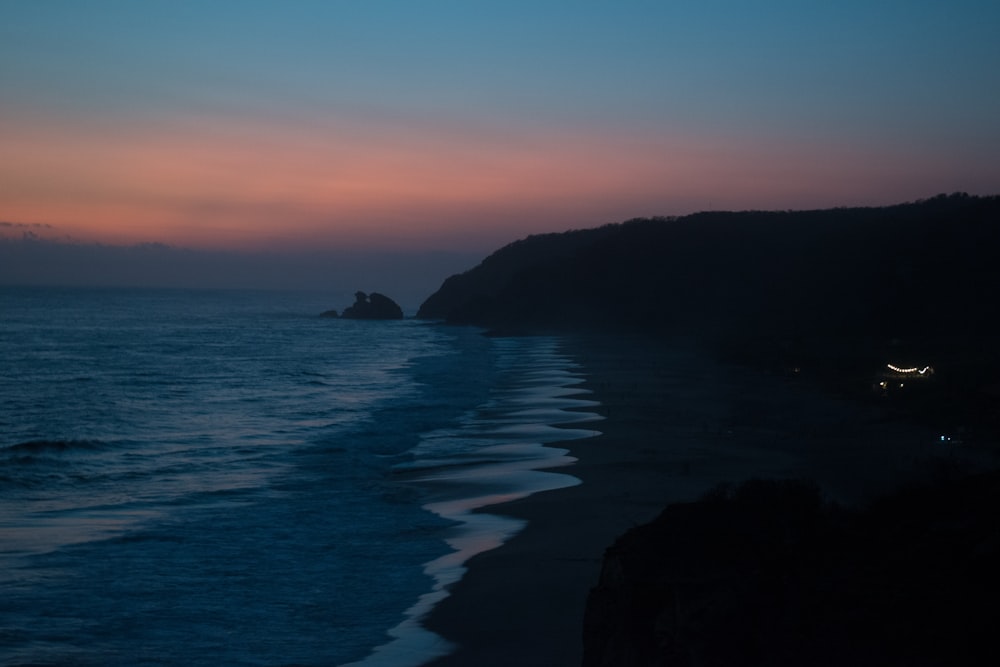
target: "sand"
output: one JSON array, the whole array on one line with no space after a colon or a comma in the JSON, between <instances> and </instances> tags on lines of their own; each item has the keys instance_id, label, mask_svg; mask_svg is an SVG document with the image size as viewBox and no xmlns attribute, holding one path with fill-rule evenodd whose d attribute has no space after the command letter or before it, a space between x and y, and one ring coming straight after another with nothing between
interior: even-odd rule
<instances>
[{"instance_id":1,"label":"sand","mask_svg":"<svg viewBox=\"0 0 1000 667\"><path fill-rule=\"evenodd\" d=\"M595 336L567 337L565 349L583 366L587 387L601 404L596 410L607 419L591 424L602 436L562 443L579 462L560 470L583 480L578 486L539 493L517 501L490 506L483 511L524 519L526 527L502 546L471 558L465 575L423 621L428 628L458 647L453 653L429 664L447 666L579 665L582 657L582 628L586 597L598 578L604 550L629 528L652 520L668 503L695 499L721 483L734 483L754 477L814 479L829 499L846 504L863 502L920 473L929 457L941 454L937 434L906 424L886 422L877 410L832 398L799 377L780 377L718 363L690 342Z\"/></svg>"}]
</instances>

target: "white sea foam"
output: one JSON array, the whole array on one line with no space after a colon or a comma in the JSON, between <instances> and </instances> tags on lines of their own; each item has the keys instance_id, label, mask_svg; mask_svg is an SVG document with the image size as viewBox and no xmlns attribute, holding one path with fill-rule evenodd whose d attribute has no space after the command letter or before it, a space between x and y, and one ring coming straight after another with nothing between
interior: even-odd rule
<instances>
[{"instance_id":1,"label":"white sea foam","mask_svg":"<svg viewBox=\"0 0 1000 667\"><path fill-rule=\"evenodd\" d=\"M601 420L602 416L585 410L600 404L583 398L588 392L577 387L584 380L569 357L559 351L559 340L551 337L496 339L497 365L503 369L489 401L455 427L425 433L413 451L414 460L396 467L400 481L428 490L433 499L424 508L457 524L445 540L454 551L426 564L425 573L433 578L434 586L407 611L405 620L389 632L391 640L375 649L366 659L351 665L369 667L420 665L452 652L455 648L445 639L423 627L421 621L464 575L467 562L474 556L501 546L524 528L524 521L477 510L545 491L569 487L581 483L575 476L546 469L568 466L576 461L566 449L548 446L552 443L600 435L596 430L556 426Z\"/></svg>"}]
</instances>

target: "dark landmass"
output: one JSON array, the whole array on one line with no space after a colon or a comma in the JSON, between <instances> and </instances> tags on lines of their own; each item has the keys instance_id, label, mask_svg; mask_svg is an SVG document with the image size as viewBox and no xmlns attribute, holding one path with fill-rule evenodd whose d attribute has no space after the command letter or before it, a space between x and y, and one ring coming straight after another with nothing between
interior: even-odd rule
<instances>
[{"instance_id":1,"label":"dark landmass","mask_svg":"<svg viewBox=\"0 0 1000 667\"><path fill-rule=\"evenodd\" d=\"M1000 507L1000 473L995 472L903 490L859 512L824 504L816 488L798 481L751 481L732 491L720 490L700 502L670 505L656 521L629 531L607 551L599 583L590 594L585 621L584 667L751 665L797 666L995 664L1000 655L991 612L1000 583L996 562L1000 554L996 520Z\"/></svg>"},{"instance_id":2,"label":"dark landmass","mask_svg":"<svg viewBox=\"0 0 1000 667\"><path fill-rule=\"evenodd\" d=\"M883 425L912 425L947 438L937 480L899 489L888 469L875 501L840 507L829 503L812 481L756 481L691 502L669 505L657 520L629 531L605 553L600 579L587 602L583 636L585 665L885 665L992 664L997 656L988 610L998 594L1000 474L994 470L1000 429L1000 274L1000 198L954 194L898 206L789 212L708 212L677 218L638 219L594 229L529 237L497 251L472 270L450 278L419 308L418 317L483 326L497 333L600 332L638 336L653 346L689 340L724 364L733 364L780 382L805 400L814 392L857 406L867 421L857 426L872 438ZM801 424L803 456L837 469L817 472L847 478L875 473L864 467L882 457L881 446ZM633 402L651 464L657 454L656 421L678 409L640 394L608 416L619 424ZM683 465L664 485L678 485L689 477ZM948 465L966 456L988 463L970 467ZM902 466L918 460L903 447ZM596 388L603 400L611 385ZM822 438L823 452L810 451Z\"/></svg>"},{"instance_id":3,"label":"dark landmass","mask_svg":"<svg viewBox=\"0 0 1000 667\"><path fill-rule=\"evenodd\" d=\"M987 290L1000 284L994 260L1000 237L1000 197L974 197L958 194L889 207L777 212L705 212L677 218L638 219L588 230L532 236L503 247L472 270L449 278L419 309L418 317L492 326L574 327L587 325L603 328L697 333L730 339L733 325L741 325L740 337L778 335L785 339L814 335L906 336L946 333L997 324L997 304Z\"/></svg>"},{"instance_id":4,"label":"dark landmass","mask_svg":"<svg viewBox=\"0 0 1000 667\"><path fill-rule=\"evenodd\" d=\"M957 193L890 207L777 212L707 212L676 218L638 219L588 230L532 236L502 248L471 270L451 277L419 308L418 317L484 326L502 332L599 330L693 337L727 360L800 375L862 399L878 397L886 406L950 431L1000 432L1000 279L1000 197L975 197ZM933 379L875 390L889 362L903 368L933 366Z\"/></svg>"},{"instance_id":5,"label":"dark landmass","mask_svg":"<svg viewBox=\"0 0 1000 667\"><path fill-rule=\"evenodd\" d=\"M369 295L359 290L355 295L356 300L354 304L346 308L339 317L347 319L388 320L394 320L403 319L404 315L400 306L390 298L384 295L374 292ZM337 317L336 311L332 310L321 313L321 317Z\"/></svg>"}]
</instances>

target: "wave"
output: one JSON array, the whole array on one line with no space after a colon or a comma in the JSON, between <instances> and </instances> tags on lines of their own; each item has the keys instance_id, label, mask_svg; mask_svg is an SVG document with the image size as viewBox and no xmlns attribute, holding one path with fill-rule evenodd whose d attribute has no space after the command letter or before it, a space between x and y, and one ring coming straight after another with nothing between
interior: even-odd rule
<instances>
[{"instance_id":1,"label":"wave","mask_svg":"<svg viewBox=\"0 0 1000 667\"><path fill-rule=\"evenodd\" d=\"M60 454L101 451L105 450L109 447L109 443L99 440L81 439L83 440L72 439L68 440L34 440L20 443L0 448L0 455L8 454L21 457L26 456Z\"/></svg>"},{"instance_id":2,"label":"wave","mask_svg":"<svg viewBox=\"0 0 1000 667\"><path fill-rule=\"evenodd\" d=\"M415 663L414 659L431 660L450 653L455 647L446 640L421 625L432 608L450 594L450 587L463 577L469 558L502 545L523 529L525 521L482 509L537 493L579 485L580 480L568 473L548 471L577 462L568 449L549 446L554 443L597 436L600 430L559 427L604 419L591 409L601 406L598 401L572 397L591 393L576 386L586 382L576 363L559 351L560 339L548 337L527 337L516 339L492 339L500 373L486 401L449 428L438 428L421 434L419 444L409 451L410 460L393 465L392 475L395 482L413 485L427 495L424 509L452 523L446 541L452 551L425 564L423 572L434 581L432 590L422 595L406 613L404 621L389 631L390 641L378 647L363 660L350 665L373 667Z\"/></svg>"},{"instance_id":3,"label":"wave","mask_svg":"<svg viewBox=\"0 0 1000 667\"><path fill-rule=\"evenodd\" d=\"M77 485L100 474L94 469L102 459L99 455L112 449L111 443L98 440L33 440L0 447L0 466L4 467L0 478L0 486L29 489L40 488L49 488L66 484Z\"/></svg>"}]
</instances>

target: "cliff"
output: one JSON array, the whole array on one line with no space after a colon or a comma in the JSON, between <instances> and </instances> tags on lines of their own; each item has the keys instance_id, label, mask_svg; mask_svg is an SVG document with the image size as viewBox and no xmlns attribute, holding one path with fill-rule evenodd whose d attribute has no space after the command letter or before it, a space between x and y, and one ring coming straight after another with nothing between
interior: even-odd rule
<instances>
[{"instance_id":1,"label":"cliff","mask_svg":"<svg viewBox=\"0 0 1000 667\"><path fill-rule=\"evenodd\" d=\"M439 289L420 306L417 318L440 319L453 323L495 324L506 323L517 326L530 323L559 321L559 312L565 310L565 303L581 301L563 282L553 282L553 269L577 265L605 240L618 234L620 225L608 225L600 228L555 234L535 235L508 245L495 252L471 271L448 278ZM559 297L561 305L550 302L544 309L546 292ZM524 295L534 295L526 300Z\"/></svg>"},{"instance_id":2,"label":"cliff","mask_svg":"<svg viewBox=\"0 0 1000 667\"><path fill-rule=\"evenodd\" d=\"M994 528L1000 505L1000 472L903 490L860 512L823 505L816 490L804 483L751 481L733 492L723 490L699 502L669 506L655 522L630 530L607 551L599 584L591 593L586 614L584 667L644 667L656 665L758 665L791 666L991 664L999 657L990 615L982 612L992 606L1000 581L995 565L1000 551Z\"/></svg>"},{"instance_id":3,"label":"cliff","mask_svg":"<svg viewBox=\"0 0 1000 667\"><path fill-rule=\"evenodd\" d=\"M528 237L499 250L470 271L449 278L419 309L418 317L495 327L576 328L580 326L692 333L725 340L737 326L741 336L851 335L905 337L996 325L1000 311L993 295L1000 286L1000 274L993 266L1000 243L1000 197L974 197L958 194L898 206L787 212L707 212L676 218L638 219L594 229Z\"/></svg>"}]
</instances>

